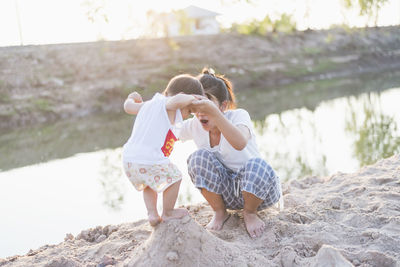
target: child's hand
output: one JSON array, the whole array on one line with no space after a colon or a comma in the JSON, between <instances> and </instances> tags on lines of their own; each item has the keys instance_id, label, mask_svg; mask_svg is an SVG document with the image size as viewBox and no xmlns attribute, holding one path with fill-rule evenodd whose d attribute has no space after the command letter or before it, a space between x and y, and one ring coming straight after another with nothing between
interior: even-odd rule
<instances>
[{"instance_id":1,"label":"child's hand","mask_svg":"<svg viewBox=\"0 0 400 267\"><path fill-rule=\"evenodd\" d=\"M209 99L205 96L193 94L192 96L196 99L194 100L204 100Z\"/></svg>"},{"instance_id":2,"label":"child's hand","mask_svg":"<svg viewBox=\"0 0 400 267\"><path fill-rule=\"evenodd\" d=\"M192 95L181 93L178 94L171 97L168 97L166 104L166 109L169 110L176 110L182 108L183 108L189 105L194 101L196 101L196 98Z\"/></svg>"},{"instance_id":3,"label":"child's hand","mask_svg":"<svg viewBox=\"0 0 400 267\"><path fill-rule=\"evenodd\" d=\"M139 111L144 102L143 102L142 98L140 94L136 92L132 92L131 95L130 93L124 103L124 109L126 113L134 115L138 114Z\"/></svg>"},{"instance_id":4,"label":"child's hand","mask_svg":"<svg viewBox=\"0 0 400 267\"><path fill-rule=\"evenodd\" d=\"M129 98L133 99L135 103L141 103L143 102L142 98L140 94L136 92L132 92L134 93L129 94L127 98Z\"/></svg>"}]
</instances>

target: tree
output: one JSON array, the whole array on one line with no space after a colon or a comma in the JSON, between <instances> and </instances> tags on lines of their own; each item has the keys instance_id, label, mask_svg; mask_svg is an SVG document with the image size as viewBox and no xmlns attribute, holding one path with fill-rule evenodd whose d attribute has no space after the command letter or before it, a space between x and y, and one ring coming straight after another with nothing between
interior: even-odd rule
<instances>
[{"instance_id":1,"label":"tree","mask_svg":"<svg viewBox=\"0 0 400 267\"><path fill-rule=\"evenodd\" d=\"M22 47L23 43L23 40L22 29L20 16L19 7L17 0L15 0L15 4L16 14L18 26L19 33L20 39L20 44Z\"/></svg>"},{"instance_id":2,"label":"tree","mask_svg":"<svg viewBox=\"0 0 400 267\"><path fill-rule=\"evenodd\" d=\"M361 16L366 15L368 18L368 23L374 14L375 16L374 21L374 25L377 26L379 11L381 8L388 0L344 0L345 6L348 8L355 7L358 3L359 13Z\"/></svg>"},{"instance_id":3,"label":"tree","mask_svg":"<svg viewBox=\"0 0 400 267\"><path fill-rule=\"evenodd\" d=\"M107 2L108 0L100 0L102 1L94 0L85 0L81 5L86 8L86 15L89 21L97 26L98 30L97 37L98 40L104 40L104 37L102 33L102 28L100 25L105 23L108 24L109 22L109 18L106 10Z\"/></svg>"},{"instance_id":4,"label":"tree","mask_svg":"<svg viewBox=\"0 0 400 267\"><path fill-rule=\"evenodd\" d=\"M265 36L270 32L277 33L275 32L290 33L296 31L297 27L295 22L292 20L292 16L283 12L278 19L272 20L268 15L264 17L264 19L260 21L258 20L252 20L251 22L242 24L233 24L231 28L231 32L237 32L241 34L254 35L258 35Z\"/></svg>"},{"instance_id":5,"label":"tree","mask_svg":"<svg viewBox=\"0 0 400 267\"><path fill-rule=\"evenodd\" d=\"M94 0L87 0L82 3L82 5L86 7L87 11L86 10L86 15L89 21L93 23L100 21L103 21L107 23L109 21L107 13L105 10L106 4L107 6L106 0L100 0L102 1Z\"/></svg>"},{"instance_id":6,"label":"tree","mask_svg":"<svg viewBox=\"0 0 400 267\"><path fill-rule=\"evenodd\" d=\"M186 12L185 12L182 10L173 10L172 12L177 20L179 25L179 34L182 35L188 35L192 33L191 25L195 22L187 16Z\"/></svg>"},{"instance_id":7,"label":"tree","mask_svg":"<svg viewBox=\"0 0 400 267\"><path fill-rule=\"evenodd\" d=\"M152 37L164 37L168 38L170 34L170 28L174 23L178 28L178 35L188 35L192 33L192 28L191 26L195 23L193 19L190 19L187 15L183 10L173 10L172 12L168 13L163 12L159 13L153 10L149 10L146 14L147 20L147 25L148 29L147 32L147 36Z\"/></svg>"},{"instance_id":8,"label":"tree","mask_svg":"<svg viewBox=\"0 0 400 267\"><path fill-rule=\"evenodd\" d=\"M165 13L159 13L153 10L148 10L146 14L147 20L147 24L148 30L146 31L146 35L150 37L167 37L169 36L168 25L168 15Z\"/></svg>"},{"instance_id":9,"label":"tree","mask_svg":"<svg viewBox=\"0 0 400 267\"><path fill-rule=\"evenodd\" d=\"M283 13L278 20L275 21L275 28L277 32L291 33L292 32L296 31L297 26L295 22L292 20L292 16L288 14L284 13Z\"/></svg>"}]
</instances>

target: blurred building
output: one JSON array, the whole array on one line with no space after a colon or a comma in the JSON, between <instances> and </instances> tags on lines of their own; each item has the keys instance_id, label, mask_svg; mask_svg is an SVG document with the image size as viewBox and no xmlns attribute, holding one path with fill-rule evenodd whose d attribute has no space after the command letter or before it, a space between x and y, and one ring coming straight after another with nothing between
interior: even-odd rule
<instances>
[{"instance_id":1,"label":"blurred building","mask_svg":"<svg viewBox=\"0 0 400 267\"><path fill-rule=\"evenodd\" d=\"M215 17L221 14L209 10L194 6L189 6L184 9L173 12L169 14L168 33L169 36L175 36L189 34L199 35L202 34L218 34L220 31L220 26Z\"/></svg>"}]
</instances>

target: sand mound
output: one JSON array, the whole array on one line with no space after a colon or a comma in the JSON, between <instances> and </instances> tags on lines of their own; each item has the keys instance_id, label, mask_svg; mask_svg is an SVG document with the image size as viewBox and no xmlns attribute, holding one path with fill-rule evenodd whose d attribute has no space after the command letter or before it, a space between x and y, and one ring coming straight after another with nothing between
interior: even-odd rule
<instances>
[{"instance_id":1,"label":"sand mound","mask_svg":"<svg viewBox=\"0 0 400 267\"><path fill-rule=\"evenodd\" d=\"M69 266L103 267L108 265L117 266L297 266L399 266L400 258L400 156L393 156L352 174L339 173L327 178L313 177L294 181L284 185L285 210L280 212L272 207L259 213L267 226L266 230L260 238L254 240L249 237L245 229L240 212L234 212L220 232L209 232L203 228L211 218L212 212L209 206L205 204L187 207L191 215L182 219L166 222L153 229L146 221L94 228L83 231L76 237L67 234L65 241L57 245L47 245L22 256L15 256L0 260L0 266L46 266L50 267Z\"/></svg>"},{"instance_id":2,"label":"sand mound","mask_svg":"<svg viewBox=\"0 0 400 267\"><path fill-rule=\"evenodd\" d=\"M133 253L132 258L126 265L129 266L168 266L174 265L179 266L246 266L248 261L238 245L226 242L214 236L198 224L188 216L180 220L172 220L162 224L157 227L152 234L149 239L137 253Z\"/></svg>"}]
</instances>

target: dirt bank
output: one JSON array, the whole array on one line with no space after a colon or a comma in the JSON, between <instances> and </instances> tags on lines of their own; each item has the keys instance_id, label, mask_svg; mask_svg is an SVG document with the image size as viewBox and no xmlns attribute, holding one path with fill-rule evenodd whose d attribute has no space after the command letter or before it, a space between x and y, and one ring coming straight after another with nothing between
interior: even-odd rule
<instances>
[{"instance_id":1,"label":"dirt bank","mask_svg":"<svg viewBox=\"0 0 400 267\"><path fill-rule=\"evenodd\" d=\"M400 27L386 27L353 30L337 29L325 31L312 31L295 33L290 35L272 35L265 37L224 34L212 36L192 36L170 39L134 40L125 41L33 46L0 48L0 130L48 122L102 112L113 112L121 110L121 103L127 94L133 90L140 91L144 96L149 96L165 87L167 81L174 75L185 72L196 74L206 65L214 67L219 73L224 73L233 80L237 91L259 89L270 90L285 84L298 82L323 80L369 73L381 73L400 69Z\"/></svg>"}]
</instances>

